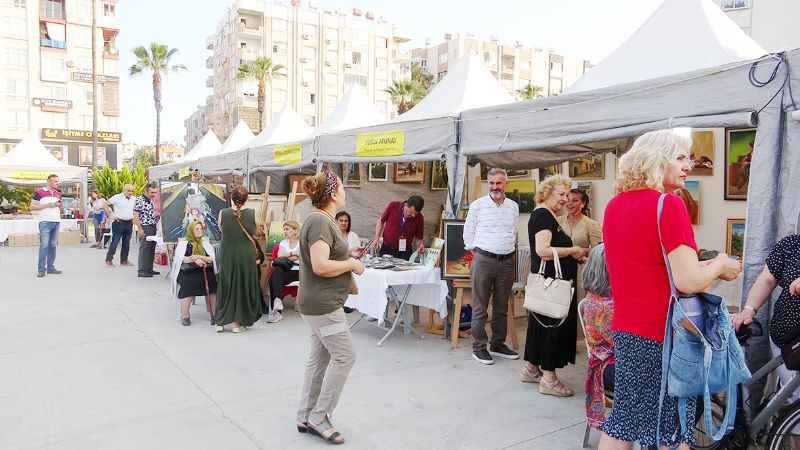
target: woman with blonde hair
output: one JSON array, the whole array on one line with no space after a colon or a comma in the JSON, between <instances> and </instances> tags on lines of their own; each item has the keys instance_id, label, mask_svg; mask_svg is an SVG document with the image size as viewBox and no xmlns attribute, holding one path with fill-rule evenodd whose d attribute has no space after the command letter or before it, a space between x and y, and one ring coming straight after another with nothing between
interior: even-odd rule
<instances>
[{"instance_id":1,"label":"woman with blonde hair","mask_svg":"<svg viewBox=\"0 0 800 450\"><path fill-rule=\"evenodd\" d=\"M557 378L556 369L563 368L569 363L575 364L577 333L577 304L574 290L567 318L559 325L560 320L553 319L532 313L528 313L528 325L524 358L527 363L523 368L521 375L522 381L539 383L539 390L541 394L568 397L574 394L573 390L567 387ZM571 187L571 179L561 174L547 177L539 184L535 200L537 206L531 214L528 225L529 242L531 243L531 272L538 272L542 261L545 261L545 273L547 277L556 278L553 250L556 250L562 270L563 278L576 283L578 258L584 257L584 249L573 244L572 240L558 223L556 217L567 203L567 196Z\"/></svg>"},{"instance_id":2,"label":"woman with blonde hair","mask_svg":"<svg viewBox=\"0 0 800 450\"><path fill-rule=\"evenodd\" d=\"M344 444L344 437L331 425L330 418L337 404L348 375L355 361L355 353L352 339L343 306L350 293L353 273L360 274L364 272L364 264L356 258L363 248L350 249L340 230L334 214L345 206L345 190L338 176L329 170L304 179L302 189L308 194L315 209L306 218L300 233L300 283L302 287L297 298L301 315L311 330L311 350L305 373L300 404L296 419L298 432L307 432L334 444Z\"/></svg>"},{"instance_id":3,"label":"woman with blonde hair","mask_svg":"<svg viewBox=\"0 0 800 450\"><path fill-rule=\"evenodd\" d=\"M699 262L693 231L684 201L672 192L684 187L685 179L692 166L689 155L692 140L676 135L670 129L643 134L620 160L616 186L619 193L607 204L603 225L604 244L609 277L614 297L614 311L612 322L615 362L615 398L610 416L603 426L599 449L630 449L635 440L643 446L659 445L671 448L687 449L694 440L694 430L691 426L681 435L676 398L665 394L662 415L658 417L662 369L662 348L671 291L667 268L663 254L667 255L676 288L684 294L693 294L704 290L717 279L734 280L741 270L740 263L722 254L710 261ZM695 398L687 401L687 423L695 423ZM661 220L657 220L658 202L665 192ZM656 442L657 430L661 442Z\"/></svg>"},{"instance_id":4,"label":"woman with blonde hair","mask_svg":"<svg viewBox=\"0 0 800 450\"><path fill-rule=\"evenodd\" d=\"M275 323L283 319L282 313L284 306L282 301L283 297L283 290L284 286L299 280L299 253L300 249L299 244L298 235L300 227L299 223L295 221L285 221L283 229L286 239L280 242L276 260L272 262L271 275L269 279L270 295L272 299L271 310L273 311L267 319L267 323Z\"/></svg>"}]
</instances>

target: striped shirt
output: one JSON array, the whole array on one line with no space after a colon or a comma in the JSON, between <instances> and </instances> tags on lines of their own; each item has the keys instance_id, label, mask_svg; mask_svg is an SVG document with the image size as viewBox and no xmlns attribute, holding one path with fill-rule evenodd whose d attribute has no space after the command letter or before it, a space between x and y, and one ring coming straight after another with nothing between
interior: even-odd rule
<instances>
[{"instance_id":1,"label":"striped shirt","mask_svg":"<svg viewBox=\"0 0 800 450\"><path fill-rule=\"evenodd\" d=\"M497 205L488 194L474 201L470 205L464 228L463 236L466 250L471 250L477 247L485 251L501 255L509 254L515 250L517 239L517 223L519 215L518 203L506 197L501 205Z\"/></svg>"}]
</instances>

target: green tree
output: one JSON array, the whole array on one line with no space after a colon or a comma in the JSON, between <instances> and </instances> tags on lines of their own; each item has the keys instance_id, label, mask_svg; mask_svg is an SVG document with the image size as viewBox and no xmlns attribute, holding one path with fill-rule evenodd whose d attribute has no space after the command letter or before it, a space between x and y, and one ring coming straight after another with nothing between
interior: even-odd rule
<instances>
[{"instance_id":1,"label":"green tree","mask_svg":"<svg viewBox=\"0 0 800 450\"><path fill-rule=\"evenodd\" d=\"M139 60L129 68L129 75L133 77L147 71L152 71L152 81L154 101L156 112L156 133L155 160L156 164L160 164L160 134L162 103L162 77L165 77L170 71L176 72L182 69L187 70L186 66L182 64L172 64L171 60L174 55L178 53L178 49L152 42L149 49L143 46L135 47L132 52Z\"/></svg>"},{"instance_id":2,"label":"green tree","mask_svg":"<svg viewBox=\"0 0 800 450\"><path fill-rule=\"evenodd\" d=\"M93 183L96 188L104 198L109 198L114 195L121 192L125 184L132 184L134 187L134 195L142 195L145 187L148 182L147 175L147 169L142 163L137 163L134 170L130 171L127 164L123 164L122 170L118 171L111 170L109 164L107 163L102 169L96 170L93 174Z\"/></svg>"},{"instance_id":3,"label":"green tree","mask_svg":"<svg viewBox=\"0 0 800 450\"><path fill-rule=\"evenodd\" d=\"M411 81L417 84L421 89L423 93L422 97L428 94L430 90L433 85L434 76L428 73L417 63L413 63L411 67ZM414 105L409 106L413 107Z\"/></svg>"},{"instance_id":4,"label":"green tree","mask_svg":"<svg viewBox=\"0 0 800 450\"><path fill-rule=\"evenodd\" d=\"M136 149L134 153L133 159L131 161L131 166L136 167L141 164L146 169L156 164L155 152L153 146L143 146Z\"/></svg>"},{"instance_id":5,"label":"green tree","mask_svg":"<svg viewBox=\"0 0 800 450\"><path fill-rule=\"evenodd\" d=\"M398 114L403 114L422 99L425 94L422 87L417 83L409 79L394 81L391 86L387 87L384 91L390 94L392 102L397 106Z\"/></svg>"},{"instance_id":6,"label":"green tree","mask_svg":"<svg viewBox=\"0 0 800 450\"><path fill-rule=\"evenodd\" d=\"M24 213L29 212L29 205L36 188L0 184L0 203L4 199L17 206L19 212Z\"/></svg>"},{"instance_id":7,"label":"green tree","mask_svg":"<svg viewBox=\"0 0 800 450\"><path fill-rule=\"evenodd\" d=\"M281 64L274 64L271 58L263 56L256 59L253 63L248 64L244 63L239 66L238 71L238 78L243 79L251 78L258 80L257 107L259 118L258 131L260 132L264 126L264 116L266 96L266 85L276 78L285 77L283 70L286 67Z\"/></svg>"},{"instance_id":8,"label":"green tree","mask_svg":"<svg viewBox=\"0 0 800 450\"><path fill-rule=\"evenodd\" d=\"M532 100L536 98L542 97L543 88L539 86L533 85L529 82L525 87L516 91L518 93L521 100Z\"/></svg>"}]
</instances>

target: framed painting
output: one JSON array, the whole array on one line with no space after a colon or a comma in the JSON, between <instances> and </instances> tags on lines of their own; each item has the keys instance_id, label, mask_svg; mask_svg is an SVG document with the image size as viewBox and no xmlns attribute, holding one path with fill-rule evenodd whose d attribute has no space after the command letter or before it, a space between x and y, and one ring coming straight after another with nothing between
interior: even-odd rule
<instances>
[{"instance_id":1,"label":"framed painting","mask_svg":"<svg viewBox=\"0 0 800 450\"><path fill-rule=\"evenodd\" d=\"M446 165L445 161L436 161L431 164L431 187L430 187L432 191L442 190L446 190L448 187L448 177Z\"/></svg>"},{"instance_id":2,"label":"framed painting","mask_svg":"<svg viewBox=\"0 0 800 450\"><path fill-rule=\"evenodd\" d=\"M743 257L745 226L746 222L745 219L727 219L726 234L726 253L729 255L733 255L738 256L741 261Z\"/></svg>"},{"instance_id":3,"label":"framed painting","mask_svg":"<svg viewBox=\"0 0 800 450\"><path fill-rule=\"evenodd\" d=\"M274 247L280 243L285 237L283 229L284 227L284 221L270 221L266 240L266 244L264 249L265 255L271 255Z\"/></svg>"},{"instance_id":4,"label":"framed painting","mask_svg":"<svg viewBox=\"0 0 800 450\"><path fill-rule=\"evenodd\" d=\"M531 171L526 169L508 169L506 170L508 178L525 178L530 177ZM488 178L488 173L491 168L487 165L481 164L480 172L480 176L482 181L486 181Z\"/></svg>"},{"instance_id":5,"label":"framed painting","mask_svg":"<svg viewBox=\"0 0 800 450\"><path fill-rule=\"evenodd\" d=\"M226 196L228 188L226 183L218 183L174 181L162 181L159 186L159 196L161 200L163 238L165 242L176 242L181 238L185 236L188 225L191 221L198 220L204 224L206 235L212 241L217 241L221 239L221 231L217 219L221 210L230 206Z\"/></svg>"},{"instance_id":6,"label":"framed painting","mask_svg":"<svg viewBox=\"0 0 800 450\"><path fill-rule=\"evenodd\" d=\"M599 154L590 153L572 160L568 161L568 175L574 180L600 180L604 179L604 154Z\"/></svg>"},{"instance_id":7,"label":"framed painting","mask_svg":"<svg viewBox=\"0 0 800 450\"><path fill-rule=\"evenodd\" d=\"M535 207L535 202L536 184L534 180L530 179L531 180L509 180L506 185L505 196L513 200L518 204L520 213L531 213Z\"/></svg>"},{"instance_id":8,"label":"framed painting","mask_svg":"<svg viewBox=\"0 0 800 450\"><path fill-rule=\"evenodd\" d=\"M691 133L692 145L690 153L690 159L694 162L691 170L690 175L695 176L709 176L713 175L714 145L713 131L697 131Z\"/></svg>"},{"instance_id":9,"label":"framed painting","mask_svg":"<svg viewBox=\"0 0 800 450\"><path fill-rule=\"evenodd\" d=\"M747 200L747 192L749 184L750 166L753 154L756 128L748 128L746 129L726 129L725 168L725 187L724 196L725 200Z\"/></svg>"},{"instance_id":10,"label":"framed painting","mask_svg":"<svg viewBox=\"0 0 800 450\"><path fill-rule=\"evenodd\" d=\"M393 182L399 184L424 184L425 180L425 162L408 162L404 163L394 163Z\"/></svg>"},{"instance_id":11,"label":"framed painting","mask_svg":"<svg viewBox=\"0 0 800 450\"><path fill-rule=\"evenodd\" d=\"M380 162L381 163L369 163L369 167L368 176L369 181L379 181L383 182L388 181L388 169L389 164Z\"/></svg>"},{"instance_id":12,"label":"framed painting","mask_svg":"<svg viewBox=\"0 0 800 450\"><path fill-rule=\"evenodd\" d=\"M549 176L563 173L562 164L552 165L547 167L543 167L538 169L539 181L542 181Z\"/></svg>"},{"instance_id":13,"label":"framed painting","mask_svg":"<svg viewBox=\"0 0 800 450\"><path fill-rule=\"evenodd\" d=\"M684 187L675 191L675 192L684 202L690 217L691 223L698 226L700 217L700 181L694 180L687 180Z\"/></svg>"},{"instance_id":14,"label":"framed painting","mask_svg":"<svg viewBox=\"0 0 800 450\"><path fill-rule=\"evenodd\" d=\"M448 280L463 279L469 279L471 275L471 268L473 256L472 252L468 251L464 248L463 232L465 222L460 220L445 220L442 222L443 238L444 242L441 254L444 255L442 262L442 279Z\"/></svg>"},{"instance_id":15,"label":"framed painting","mask_svg":"<svg viewBox=\"0 0 800 450\"><path fill-rule=\"evenodd\" d=\"M78 166L85 166L87 167L92 166L92 146L78 146L79 162ZM106 162L106 151L105 147L97 147L97 166L100 167L104 166Z\"/></svg>"},{"instance_id":16,"label":"framed painting","mask_svg":"<svg viewBox=\"0 0 800 450\"><path fill-rule=\"evenodd\" d=\"M67 154L67 147L63 146L56 146L46 145L45 147L55 158L64 163L68 163ZM89 155L91 154L91 150L88 151ZM91 160L88 164L91 165Z\"/></svg>"},{"instance_id":17,"label":"framed painting","mask_svg":"<svg viewBox=\"0 0 800 450\"><path fill-rule=\"evenodd\" d=\"M347 163L343 163L343 185L346 187L361 187L363 178L362 167L362 164Z\"/></svg>"}]
</instances>

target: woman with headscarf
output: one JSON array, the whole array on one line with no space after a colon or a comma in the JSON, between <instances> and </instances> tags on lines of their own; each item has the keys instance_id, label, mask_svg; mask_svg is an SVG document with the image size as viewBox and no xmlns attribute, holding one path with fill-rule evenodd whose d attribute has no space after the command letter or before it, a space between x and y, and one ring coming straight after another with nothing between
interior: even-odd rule
<instances>
[{"instance_id":1,"label":"woman with headscarf","mask_svg":"<svg viewBox=\"0 0 800 450\"><path fill-rule=\"evenodd\" d=\"M186 327L191 324L189 311L193 297L202 296L206 298L206 306L210 316L211 325L215 325L215 317L217 282L214 264L214 250L210 243L203 242L204 228L200 221L192 221L187 228L186 241L181 242L176 249L176 255L184 255L176 258L172 272L176 278L175 283L179 286L177 295L181 303L181 324Z\"/></svg>"}]
</instances>

